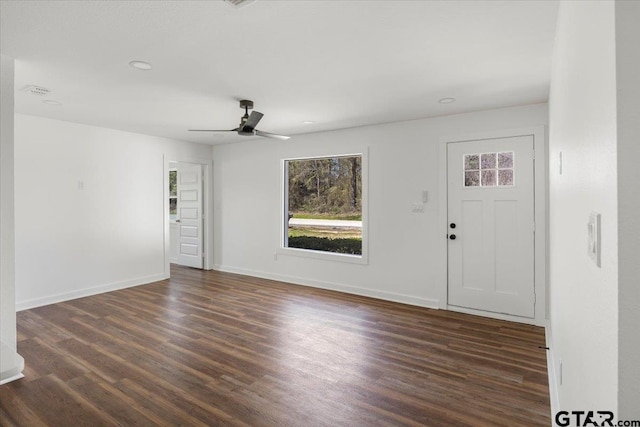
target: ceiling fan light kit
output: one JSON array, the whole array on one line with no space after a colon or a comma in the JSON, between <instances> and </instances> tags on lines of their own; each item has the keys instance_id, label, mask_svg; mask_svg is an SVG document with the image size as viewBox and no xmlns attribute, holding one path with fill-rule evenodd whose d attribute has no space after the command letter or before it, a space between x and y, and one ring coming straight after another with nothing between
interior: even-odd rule
<instances>
[{"instance_id":1,"label":"ceiling fan light kit","mask_svg":"<svg viewBox=\"0 0 640 427\"><path fill-rule=\"evenodd\" d=\"M190 129L188 131L211 132L236 132L240 135L245 136L258 136L286 140L290 138L289 136L275 134L258 130L255 128L264 115L256 111L252 111L249 115L249 110L253 109L254 103L250 100L240 100L239 103L240 108L244 109L245 113L241 118L241 122L237 128L229 130Z\"/></svg>"}]
</instances>

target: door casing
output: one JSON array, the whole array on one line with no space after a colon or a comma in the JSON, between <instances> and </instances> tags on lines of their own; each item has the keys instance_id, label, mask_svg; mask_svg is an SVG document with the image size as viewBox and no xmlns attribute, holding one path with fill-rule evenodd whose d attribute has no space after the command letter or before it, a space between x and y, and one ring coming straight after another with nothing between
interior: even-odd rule
<instances>
[{"instance_id":1,"label":"door casing","mask_svg":"<svg viewBox=\"0 0 640 427\"><path fill-rule=\"evenodd\" d=\"M533 319L526 319L520 317L450 306L447 301L448 279L448 267L441 269L439 280L440 285L439 308L500 319L533 324L540 326L546 326L547 322L548 279L547 266L547 244L548 240L547 223L547 205L548 185L547 172L548 168L546 126L534 126L536 127L517 128L441 136L439 142L439 158L441 167L439 177L439 234L441 238L440 265L448 266L447 248L448 220L448 184L447 147L449 143L531 135L533 136L535 157L534 164L534 176L535 187L534 198L535 240L534 263L534 284L536 297L535 308L535 315Z\"/></svg>"}]
</instances>

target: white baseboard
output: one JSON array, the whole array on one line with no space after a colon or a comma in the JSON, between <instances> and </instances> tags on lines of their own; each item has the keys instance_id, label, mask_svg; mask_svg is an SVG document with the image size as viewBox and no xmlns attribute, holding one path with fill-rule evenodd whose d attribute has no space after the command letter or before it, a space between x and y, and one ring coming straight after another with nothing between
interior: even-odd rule
<instances>
[{"instance_id":1,"label":"white baseboard","mask_svg":"<svg viewBox=\"0 0 640 427\"><path fill-rule=\"evenodd\" d=\"M3 342L0 342L0 385L19 379L24 377L23 372L25 366L24 359L13 349Z\"/></svg>"},{"instance_id":2,"label":"white baseboard","mask_svg":"<svg viewBox=\"0 0 640 427\"><path fill-rule=\"evenodd\" d=\"M29 300L16 302L16 311L20 311L47 305L66 301L107 292L113 291L163 280L167 278L165 274L159 274L150 276L122 281L73 291L65 293L57 294Z\"/></svg>"},{"instance_id":3,"label":"white baseboard","mask_svg":"<svg viewBox=\"0 0 640 427\"><path fill-rule=\"evenodd\" d=\"M270 273L242 268L219 265L214 265L212 269L220 271L252 276L267 279L317 288L342 292L350 294L368 297L422 307L435 309L439 309L439 300L422 298L399 294L351 286L350 285L314 280L292 276Z\"/></svg>"},{"instance_id":4,"label":"white baseboard","mask_svg":"<svg viewBox=\"0 0 640 427\"><path fill-rule=\"evenodd\" d=\"M547 326L545 318L541 320L537 319L498 313L451 305L447 305L445 309L452 311L468 314L484 317L487 317L495 319L509 321L543 327Z\"/></svg>"},{"instance_id":5,"label":"white baseboard","mask_svg":"<svg viewBox=\"0 0 640 427\"><path fill-rule=\"evenodd\" d=\"M547 352L547 363L549 387L551 415L553 421L556 412L560 410L559 391L559 385L557 381L558 377L556 373L556 369L555 358L552 335L551 326L547 325L545 328L546 345L549 349Z\"/></svg>"}]
</instances>

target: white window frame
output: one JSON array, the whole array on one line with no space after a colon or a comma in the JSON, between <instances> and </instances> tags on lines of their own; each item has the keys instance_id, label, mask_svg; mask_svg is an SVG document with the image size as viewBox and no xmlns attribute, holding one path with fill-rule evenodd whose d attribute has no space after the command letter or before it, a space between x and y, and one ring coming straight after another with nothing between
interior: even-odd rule
<instances>
[{"instance_id":1,"label":"white window frame","mask_svg":"<svg viewBox=\"0 0 640 427\"><path fill-rule=\"evenodd\" d=\"M280 255L295 256L320 260L332 261L359 264L368 264L368 150L363 150L360 152L333 152L321 155L295 157L285 158L281 160L281 179L280 228L279 241L276 253ZM331 252L297 248L291 248L286 246L286 240L288 236L288 177L287 162L294 160L305 160L322 159L340 157L350 157L354 156L361 156L361 179L362 187L361 191L362 227L362 255L343 254Z\"/></svg>"}]
</instances>

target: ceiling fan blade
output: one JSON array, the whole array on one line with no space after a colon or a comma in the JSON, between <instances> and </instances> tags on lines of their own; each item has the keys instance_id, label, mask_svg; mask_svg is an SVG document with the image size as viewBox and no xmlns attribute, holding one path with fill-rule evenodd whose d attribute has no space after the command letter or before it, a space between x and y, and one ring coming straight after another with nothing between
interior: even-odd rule
<instances>
[{"instance_id":1,"label":"ceiling fan blade","mask_svg":"<svg viewBox=\"0 0 640 427\"><path fill-rule=\"evenodd\" d=\"M263 115L262 113L255 111L253 111L249 116L242 129L245 132L249 132L253 130L257 126L258 122L262 119Z\"/></svg>"},{"instance_id":2,"label":"ceiling fan blade","mask_svg":"<svg viewBox=\"0 0 640 427\"><path fill-rule=\"evenodd\" d=\"M282 135L265 132L259 130L255 130L255 134L259 136L265 137L278 139L282 140L286 140L291 139L289 138L291 137Z\"/></svg>"},{"instance_id":3,"label":"ceiling fan blade","mask_svg":"<svg viewBox=\"0 0 640 427\"><path fill-rule=\"evenodd\" d=\"M235 132L239 129L237 127L236 129L228 130L218 130L200 129L188 129L188 131L203 132Z\"/></svg>"}]
</instances>

